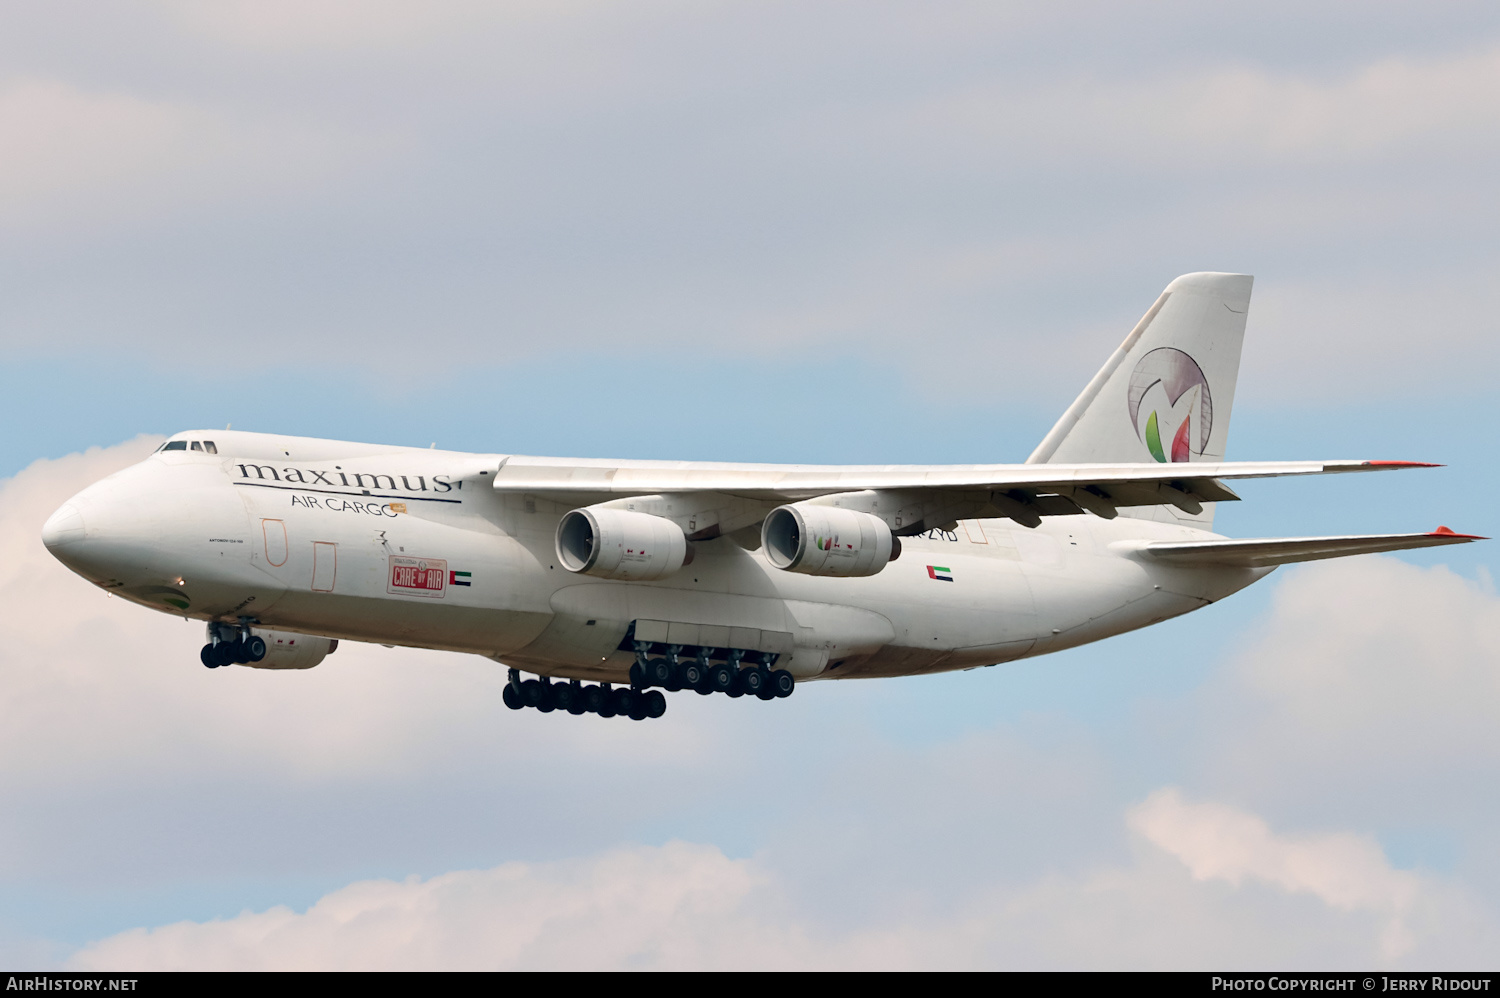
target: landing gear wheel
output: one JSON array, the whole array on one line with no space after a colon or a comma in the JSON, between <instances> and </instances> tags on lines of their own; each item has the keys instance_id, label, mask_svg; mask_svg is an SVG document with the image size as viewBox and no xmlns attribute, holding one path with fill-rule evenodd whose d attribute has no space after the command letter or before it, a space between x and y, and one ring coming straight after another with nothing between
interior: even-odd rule
<instances>
[{"instance_id":1,"label":"landing gear wheel","mask_svg":"<svg viewBox=\"0 0 1500 998\"><path fill-rule=\"evenodd\" d=\"M506 706L513 710L521 710L525 705L513 684L507 683L503 690L502 699Z\"/></svg>"},{"instance_id":2,"label":"landing gear wheel","mask_svg":"<svg viewBox=\"0 0 1500 998\"><path fill-rule=\"evenodd\" d=\"M736 672L727 664L721 664L710 668L708 678L708 684L712 692L727 693L735 686Z\"/></svg>"},{"instance_id":3,"label":"landing gear wheel","mask_svg":"<svg viewBox=\"0 0 1500 998\"><path fill-rule=\"evenodd\" d=\"M600 704L596 712L601 717L612 717L617 714L616 705L616 695L619 691L611 689L604 689L601 684L600 690L601 696Z\"/></svg>"},{"instance_id":4,"label":"landing gear wheel","mask_svg":"<svg viewBox=\"0 0 1500 998\"><path fill-rule=\"evenodd\" d=\"M234 663L235 659L235 649L233 644L222 642L214 646L212 654L214 662L220 667L226 666Z\"/></svg>"},{"instance_id":5,"label":"landing gear wheel","mask_svg":"<svg viewBox=\"0 0 1500 998\"><path fill-rule=\"evenodd\" d=\"M265 640L258 636L252 636L245 642L246 656L248 663L260 662L265 658L268 649Z\"/></svg>"},{"instance_id":6,"label":"landing gear wheel","mask_svg":"<svg viewBox=\"0 0 1500 998\"><path fill-rule=\"evenodd\" d=\"M666 658L656 658L648 661L646 667L646 685L653 686L668 687L672 677L672 665Z\"/></svg>"},{"instance_id":7,"label":"landing gear wheel","mask_svg":"<svg viewBox=\"0 0 1500 998\"><path fill-rule=\"evenodd\" d=\"M627 688L620 688L612 691L610 699L614 715L630 716L635 708L638 698L634 691Z\"/></svg>"},{"instance_id":8,"label":"landing gear wheel","mask_svg":"<svg viewBox=\"0 0 1500 998\"><path fill-rule=\"evenodd\" d=\"M760 696L768 683L768 677L762 667L752 667L741 671L739 678L739 683L743 693Z\"/></svg>"},{"instance_id":9,"label":"landing gear wheel","mask_svg":"<svg viewBox=\"0 0 1500 998\"><path fill-rule=\"evenodd\" d=\"M699 689L704 679L705 669L698 661L690 661L682 664L681 671L682 688Z\"/></svg>"},{"instance_id":10,"label":"landing gear wheel","mask_svg":"<svg viewBox=\"0 0 1500 998\"><path fill-rule=\"evenodd\" d=\"M215 655L215 646L210 644L205 644L200 651L200 660L205 667L212 669L219 667Z\"/></svg>"},{"instance_id":11,"label":"landing gear wheel","mask_svg":"<svg viewBox=\"0 0 1500 998\"><path fill-rule=\"evenodd\" d=\"M764 666L760 666L755 670L760 678L759 687L754 694L761 699L767 701L776 698L777 694L773 685L771 670Z\"/></svg>"},{"instance_id":12,"label":"landing gear wheel","mask_svg":"<svg viewBox=\"0 0 1500 998\"><path fill-rule=\"evenodd\" d=\"M666 712L666 698L659 690L650 690L642 696L646 716L652 718L659 718Z\"/></svg>"},{"instance_id":13,"label":"landing gear wheel","mask_svg":"<svg viewBox=\"0 0 1500 998\"><path fill-rule=\"evenodd\" d=\"M605 691L599 685L590 685L582 687L581 700L585 712L598 713L605 707Z\"/></svg>"},{"instance_id":14,"label":"landing gear wheel","mask_svg":"<svg viewBox=\"0 0 1500 998\"><path fill-rule=\"evenodd\" d=\"M787 670L779 669L772 672L770 685L776 697L784 698L791 695L795 687L795 680L792 674Z\"/></svg>"},{"instance_id":15,"label":"landing gear wheel","mask_svg":"<svg viewBox=\"0 0 1500 998\"><path fill-rule=\"evenodd\" d=\"M629 681L633 687L644 687L649 685L645 670L639 662L632 664L629 670Z\"/></svg>"},{"instance_id":16,"label":"landing gear wheel","mask_svg":"<svg viewBox=\"0 0 1500 998\"><path fill-rule=\"evenodd\" d=\"M666 681L662 684L666 690L673 692L681 691L685 686L683 674L685 667L684 663L668 664L668 675Z\"/></svg>"},{"instance_id":17,"label":"landing gear wheel","mask_svg":"<svg viewBox=\"0 0 1500 998\"><path fill-rule=\"evenodd\" d=\"M548 713L552 711L556 708L555 696L556 688L552 683L539 683L542 692L542 696L540 700L536 705L537 709L543 713Z\"/></svg>"},{"instance_id":18,"label":"landing gear wheel","mask_svg":"<svg viewBox=\"0 0 1500 998\"><path fill-rule=\"evenodd\" d=\"M520 696L524 705L528 707L538 707L545 697L545 691L538 680L525 680L520 687Z\"/></svg>"},{"instance_id":19,"label":"landing gear wheel","mask_svg":"<svg viewBox=\"0 0 1500 998\"><path fill-rule=\"evenodd\" d=\"M578 698L577 689L570 683L554 684L551 690L551 699L555 708L574 713L573 709Z\"/></svg>"}]
</instances>

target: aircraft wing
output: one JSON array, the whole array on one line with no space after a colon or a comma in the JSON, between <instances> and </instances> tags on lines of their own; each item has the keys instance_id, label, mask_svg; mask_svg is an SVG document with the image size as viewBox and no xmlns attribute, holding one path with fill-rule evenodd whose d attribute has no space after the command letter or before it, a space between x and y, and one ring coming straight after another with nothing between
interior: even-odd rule
<instances>
[{"instance_id":1,"label":"aircraft wing","mask_svg":"<svg viewBox=\"0 0 1500 998\"><path fill-rule=\"evenodd\" d=\"M1178 542L1147 542L1135 549L1137 553L1155 561L1182 566L1218 565L1240 567L1267 567L1290 563L1469 542L1486 538L1477 535L1459 534L1446 527L1440 527L1435 531L1423 533L1336 536L1301 538L1239 539Z\"/></svg>"},{"instance_id":2,"label":"aircraft wing","mask_svg":"<svg viewBox=\"0 0 1500 998\"><path fill-rule=\"evenodd\" d=\"M496 490L553 495L565 501L590 496L616 497L711 492L752 500L792 502L842 493L873 491L964 494L967 501L986 503L1003 515L1017 503L1039 516L1075 514L1087 509L1109 517L1116 507L1173 504L1189 509L1203 502L1238 500L1225 480L1381 471L1437 465L1396 461L1324 461L900 466L747 465L723 463L574 460L513 456L502 461L492 484Z\"/></svg>"}]
</instances>

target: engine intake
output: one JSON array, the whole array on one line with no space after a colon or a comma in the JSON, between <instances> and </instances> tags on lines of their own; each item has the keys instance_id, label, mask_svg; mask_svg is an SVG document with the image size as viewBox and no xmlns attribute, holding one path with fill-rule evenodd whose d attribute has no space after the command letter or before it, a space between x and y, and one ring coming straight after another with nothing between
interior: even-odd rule
<instances>
[{"instance_id":1,"label":"engine intake","mask_svg":"<svg viewBox=\"0 0 1500 998\"><path fill-rule=\"evenodd\" d=\"M778 507L767 516L762 526L762 544L769 562L778 569L817 576L858 577L875 575L900 553L899 543L884 520L872 514L839 508L799 503Z\"/></svg>"},{"instance_id":2,"label":"engine intake","mask_svg":"<svg viewBox=\"0 0 1500 998\"><path fill-rule=\"evenodd\" d=\"M648 581L667 577L692 560L692 549L682 529L671 520L649 514L606 507L586 507L567 512L559 523L556 535L556 552L561 565L570 572L617 580Z\"/></svg>"}]
</instances>

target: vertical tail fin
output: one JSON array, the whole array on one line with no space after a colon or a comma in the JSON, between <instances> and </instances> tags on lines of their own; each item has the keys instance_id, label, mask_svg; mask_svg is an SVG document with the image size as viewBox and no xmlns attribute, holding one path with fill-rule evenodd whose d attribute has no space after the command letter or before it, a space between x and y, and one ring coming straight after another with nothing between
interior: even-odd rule
<instances>
[{"instance_id":1,"label":"vertical tail fin","mask_svg":"<svg viewBox=\"0 0 1500 998\"><path fill-rule=\"evenodd\" d=\"M1030 456L1027 463L1164 462L1219 461L1224 459L1253 277L1247 275L1194 272L1173 281ZM1202 515L1190 517L1169 507L1140 507L1133 515L1207 527L1212 521L1212 506L1207 506Z\"/></svg>"}]
</instances>

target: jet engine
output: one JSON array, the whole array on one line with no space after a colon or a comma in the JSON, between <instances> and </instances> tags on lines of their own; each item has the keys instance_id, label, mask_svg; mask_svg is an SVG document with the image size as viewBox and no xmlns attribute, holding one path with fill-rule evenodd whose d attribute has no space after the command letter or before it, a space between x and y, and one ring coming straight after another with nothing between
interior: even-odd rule
<instances>
[{"instance_id":1,"label":"jet engine","mask_svg":"<svg viewBox=\"0 0 1500 998\"><path fill-rule=\"evenodd\" d=\"M266 652L262 660L244 663L254 668L267 669L308 669L317 665L328 655L337 649L339 640L256 627L252 630L254 636L264 640Z\"/></svg>"},{"instance_id":2,"label":"jet engine","mask_svg":"<svg viewBox=\"0 0 1500 998\"><path fill-rule=\"evenodd\" d=\"M647 581L665 578L692 561L692 549L681 527L671 520L650 514L599 506L571 510L561 519L556 532L556 553L561 564L570 572L617 580Z\"/></svg>"},{"instance_id":3,"label":"jet engine","mask_svg":"<svg viewBox=\"0 0 1500 998\"><path fill-rule=\"evenodd\" d=\"M900 544L884 520L873 514L833 507L800 503L778 507L768 515L762 524L762 545L771 564L778 569L817 576L857 577L875 575L900 554Z\"/></svg>"}]
</instances>

